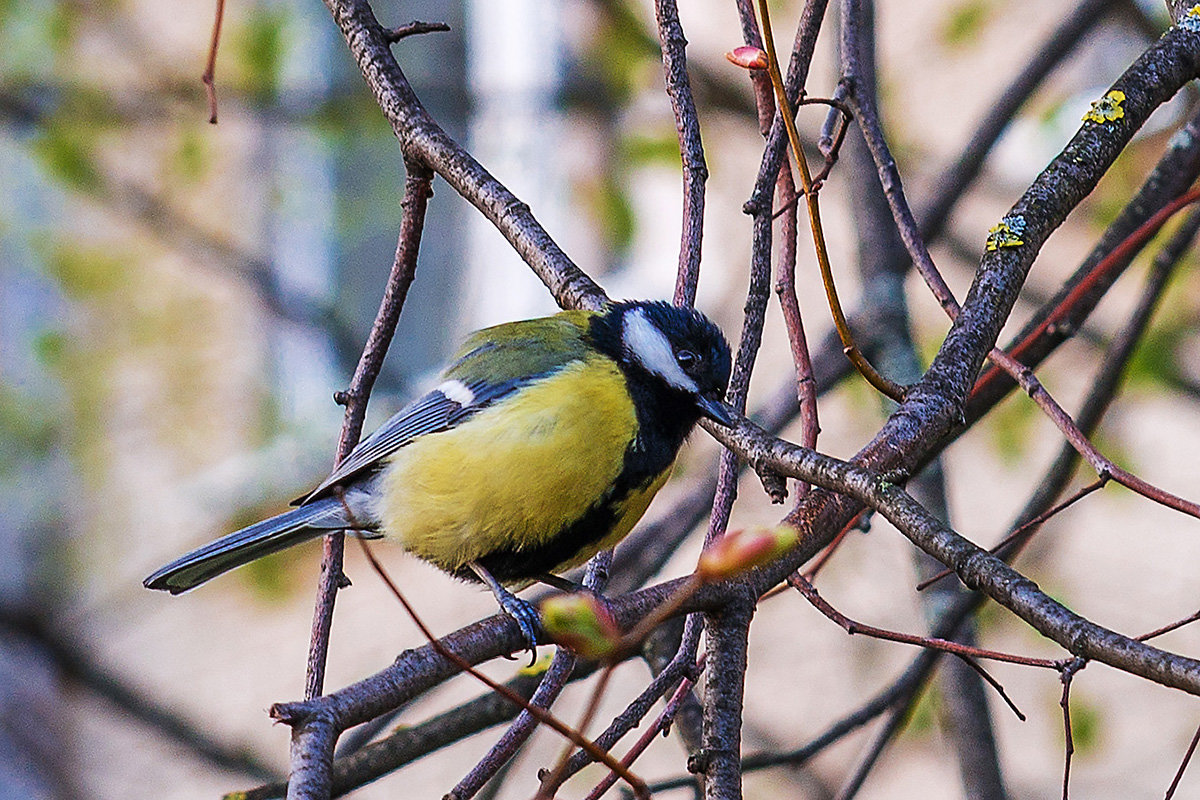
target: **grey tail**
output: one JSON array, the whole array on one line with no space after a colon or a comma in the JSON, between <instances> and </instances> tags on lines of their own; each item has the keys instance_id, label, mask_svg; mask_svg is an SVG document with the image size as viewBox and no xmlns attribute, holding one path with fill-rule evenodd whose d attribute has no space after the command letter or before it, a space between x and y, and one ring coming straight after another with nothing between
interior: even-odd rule
<instances>
[{"instance_id":1,"label":"grey tail","mask_svg":"<svg viewBox=\"0 0 1200 800\"><path fill-rule=\"evenodd\" d=\"M343 501L329 496L229 534L184 555L159 569L143 581L145 587L177 594L193 588L221 574L265 556L339 529L356 527L347 521Z\"/></svg>"}]
</instances>

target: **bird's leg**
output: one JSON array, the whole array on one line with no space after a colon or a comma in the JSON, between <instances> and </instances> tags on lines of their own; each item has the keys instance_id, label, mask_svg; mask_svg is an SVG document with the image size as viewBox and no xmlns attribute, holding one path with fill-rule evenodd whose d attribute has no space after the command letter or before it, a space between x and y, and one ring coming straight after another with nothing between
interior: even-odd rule
<instances>
[{"instance_id":1,"label":"bird's leg","mask_svg":"<svg viewBox=\"0 0 1200 800\"><path fill-rule=\"evenodd\" d=\"M563 577L548 573L544 573L536 578L537 581L566 593L590 592L592 591L582 584Z\"/></svg>"},{"instance_id":2,"label":"bird's leg","mask_svg":"<svg viewBox=\"0 0 1200 800\"><path fill-rule=\"evenodd\" d=\"M531 654L531 661L536 658L536 647L541 624L540 616L536 608L528 602L517 597L497 581L488 570L477 562L471 561L466 564L475 574L492 592L502 611L516 622L525 640L527 647Z\"/></svg>"}]
</instances>

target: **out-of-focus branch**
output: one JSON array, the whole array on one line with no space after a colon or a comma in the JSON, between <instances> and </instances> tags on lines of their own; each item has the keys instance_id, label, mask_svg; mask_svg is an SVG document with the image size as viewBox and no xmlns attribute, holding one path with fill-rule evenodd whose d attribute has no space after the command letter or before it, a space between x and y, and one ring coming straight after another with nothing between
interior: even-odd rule
<instances>
[{"instance_id":1,"label":"out-of-focus branch","mask_svg":"<svg viewBox=\"0 0 1200 800\"><path fill-rule=\"evenodd\" d=\"M278 772L246 749L219 742L203 729L128 683L125 679L97 662L77 641L77 637L65 635L56 629L53 623L35 616L14 613L15 609L0 607L0 629L7 640L18 641L28 638L36 641L41 649L49 655L61 676L74 685L110 703L122 713L142 723L159 735L175 742L197 757L222 769L261 779L273 779Z\"/></svg>"}]
</instances>

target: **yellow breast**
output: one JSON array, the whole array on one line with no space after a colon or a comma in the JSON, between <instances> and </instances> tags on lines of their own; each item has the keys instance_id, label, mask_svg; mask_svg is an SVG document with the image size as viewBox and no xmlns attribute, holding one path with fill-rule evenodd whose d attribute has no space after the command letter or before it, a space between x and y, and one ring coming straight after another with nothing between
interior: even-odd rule
<instances>
[{"instance_id":1,"label":"yellow breast","mask_svg":"<svg viewBox=\"0 0 1200 800\"><path fill-rule=\"evenodd\" d=\"M625 451L637 430L635 411L619 369L612 361L596 355L586 364L579 361L480 412L453 430L422 436L393 455L383 475L380 514L385 531L413 553L451 572L498 549L532 549L551 539L603 497L622 469ZM651 497L630 498L637 512L622 528L627 532Z\"/></svg>"}]
</instances>

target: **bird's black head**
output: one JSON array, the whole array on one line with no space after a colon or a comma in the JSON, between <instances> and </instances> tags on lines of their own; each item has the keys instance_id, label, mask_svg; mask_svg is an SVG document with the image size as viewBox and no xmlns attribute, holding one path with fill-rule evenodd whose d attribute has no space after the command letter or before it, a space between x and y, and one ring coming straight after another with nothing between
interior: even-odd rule
<instances>
[{"instance_id":1,"label":"bird's black head","mask_svg":"<svg viewBox=\"0 0 1200 800\"><path fill-rule=\"evenodd\" d=\"M611 305L600 318L600 336L627 373L637 374L672 395L687 397L700 414L727 426L734 424L723 398L730 377L731 361L730 347L720 329L700 312L675 306L659 301L627 301Z\"/></svg>"}]
</instances>

